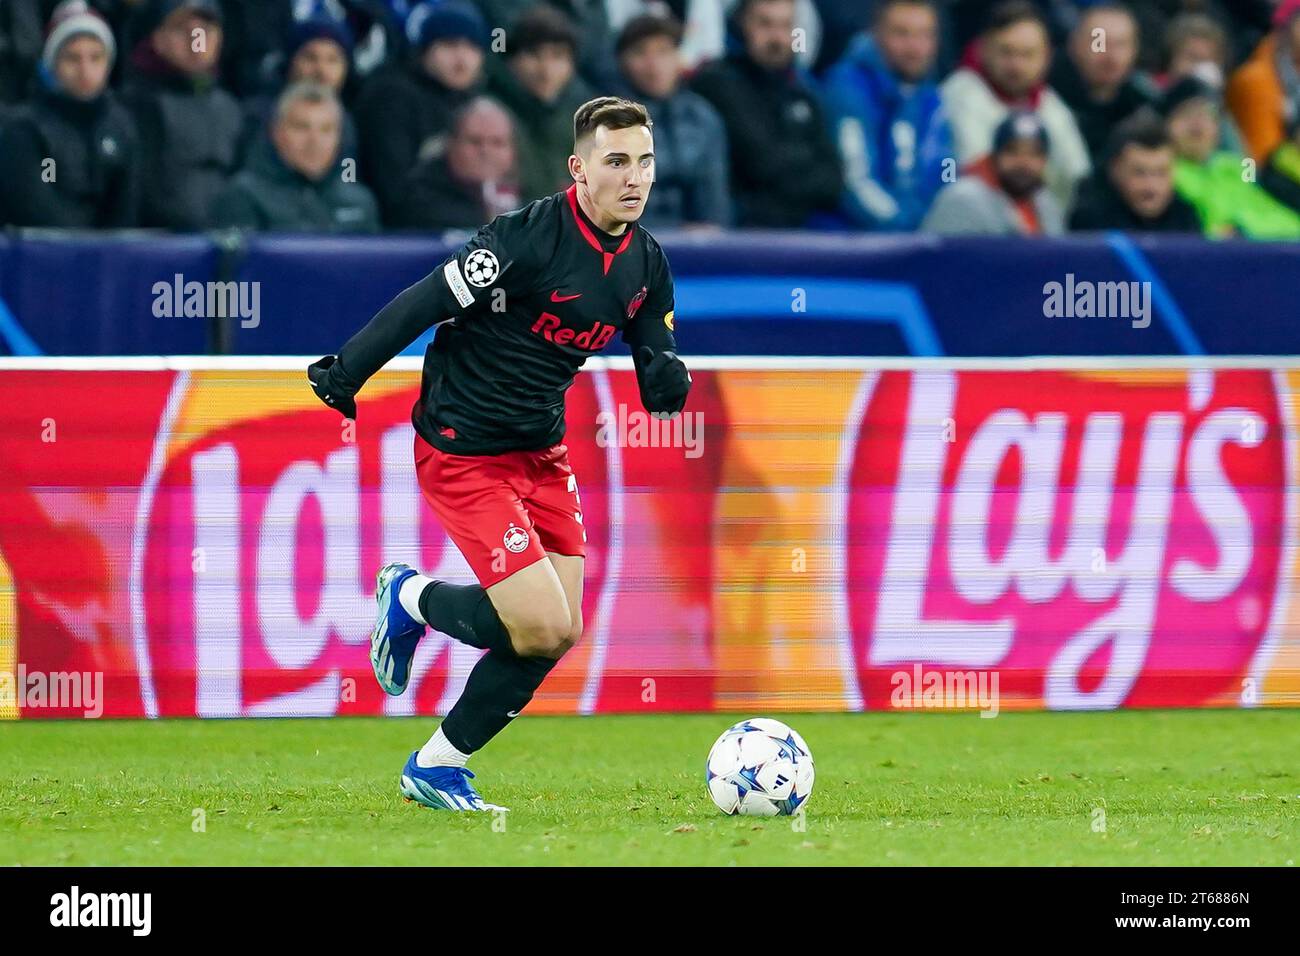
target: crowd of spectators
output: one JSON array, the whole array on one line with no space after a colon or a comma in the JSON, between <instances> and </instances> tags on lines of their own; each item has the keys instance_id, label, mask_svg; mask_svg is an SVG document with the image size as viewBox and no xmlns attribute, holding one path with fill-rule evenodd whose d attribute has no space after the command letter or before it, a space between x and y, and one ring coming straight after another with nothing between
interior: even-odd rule
<instances>
[{"instance_id":1,"label":"crowd of spectators","mask_svg":"<svg viewBox=\"0 0 1300 956\"><path fill-rule=\"evenodd\" d=\"M1272 239L1300 239L1300 0L609 0L0 0L0 225L63 228L242 229L344 233L475 228L499 213L566 187L574 109L592 96L613 92L647 104L655 135L656 181L643 222L652 228L748 227L1020 235L1119 229Z\"/></svg>"}]
</instances>

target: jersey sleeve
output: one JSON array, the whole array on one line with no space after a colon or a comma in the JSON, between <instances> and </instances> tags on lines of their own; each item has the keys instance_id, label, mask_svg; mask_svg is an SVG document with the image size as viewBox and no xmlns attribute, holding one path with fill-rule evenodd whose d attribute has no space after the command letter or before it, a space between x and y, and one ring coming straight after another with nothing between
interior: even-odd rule
<instances>
[{"instance_id":1,"label":"jersey sleeve","mask_svg":"<svg viewBox=\"0 0 1300 956\"><path fill-rule=\"evenodd\" d=\"M623 331L623 339L630 347L634 357L638 357L639 347L648 346L654 354L664 351L676 351L674 328L675 291L673 278L666 257L656 245L658 267L655 271L656 276L633 320L626 325Z\"/></svg>"},{"instance_id":2,"label":"jersey sleeve","mask_svg":"<svg viewBox=\"0 0 1300 956\"><path fill-rule=\"evenodd\" d=\"M487 311L504 311L505 303L500 299L517 294L525 294L534 286L539 270L540 229L531 228L531 209L498 217L480 230L436 270L440 274L450 300L448 316L468 316Z\"/></svg>"},{"instance_id":3,"label":"jersey sleeve","mask_svg":"<svg viewBox=\"0 0 1300 956\"><path fill-rule=\"evenodd\" d=\"M332 373L335 387L349 394L355 393L362 384L430 327L453 318L471 316L491 309L501 297L526 291L537 270L536 244L530 241L526 211L500 216L482 228L432 272L394 298L342 347Z\"/></svg>"}]
</instances>

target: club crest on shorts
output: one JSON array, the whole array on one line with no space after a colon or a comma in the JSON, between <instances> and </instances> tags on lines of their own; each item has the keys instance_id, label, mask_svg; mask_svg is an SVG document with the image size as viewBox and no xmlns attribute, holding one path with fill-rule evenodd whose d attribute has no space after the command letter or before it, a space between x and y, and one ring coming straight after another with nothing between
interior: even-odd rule
<instances>
[{"instance_id":1,"label":"club crest on shorts","mask_svg":"<svg viewBox=\"0 0 1300 956\"><path fill-rule=\"evenodd\" d=\"M487 249L481 248L472 251L466 259L464 273L469 284L478 287L485 287L491 285L500 272L499 262L493 252Z\"/></svg>"},{"instance_id":2,"label":"club crest on shorts","mask_svg":"<svg viewBox=\"0 0 1300 956\"><path fill-rule=\"evenodd\" d=\"M527 530L516 526L512 524L503 535L503 544L510 553L522 553L529 545L529 535Z\"/></svg>"}]
</instances>

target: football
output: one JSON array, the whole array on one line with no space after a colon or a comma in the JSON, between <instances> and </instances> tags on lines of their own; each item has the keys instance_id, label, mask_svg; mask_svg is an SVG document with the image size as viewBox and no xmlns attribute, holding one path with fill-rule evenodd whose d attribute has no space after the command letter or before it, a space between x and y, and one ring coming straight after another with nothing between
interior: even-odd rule
<instances>
[{"instance_id":1,"label":"football","mask_svg":"<svg viewBox=\"0 0 1300 956\"><path fill-rule=\"evenodd\" d=\"M712 746L706 764L706 782L711 799L722 812L731 815L773 816L794 814L805 804L813 789L814 765L811 753L802 737L788 725L770 718L751 718L736 724L726 730Z\"/></svg>"}]
</instances>

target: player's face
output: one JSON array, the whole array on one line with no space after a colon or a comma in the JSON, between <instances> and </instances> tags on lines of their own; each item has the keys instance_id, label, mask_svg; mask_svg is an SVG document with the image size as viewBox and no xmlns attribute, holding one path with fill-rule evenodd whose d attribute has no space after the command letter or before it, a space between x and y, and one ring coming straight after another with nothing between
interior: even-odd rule
<instances>
[{"instance_id":1,"label":"player's face","mask_svg":"<svg viewBox=\"0 0 1300 956\"><path fill-rule=\"evenodd\" d=\"M575 174L579 182L585 182L592 203L608 222L633 223L642 215L653 184L655 172L652 135L646 125L615 130L600 125L595 131L588 150Z\"/></svg>"}]
</instances>

